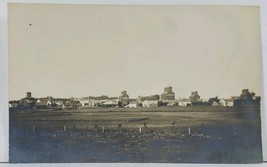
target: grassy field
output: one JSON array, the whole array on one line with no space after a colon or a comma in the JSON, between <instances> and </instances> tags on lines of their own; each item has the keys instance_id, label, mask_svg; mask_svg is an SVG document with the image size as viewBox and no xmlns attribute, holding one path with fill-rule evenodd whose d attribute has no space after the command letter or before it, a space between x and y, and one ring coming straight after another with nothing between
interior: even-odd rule
<instances>
[{"instance_id":1,"label":"grassy field","mask_svg":"<svg viewBox=\"0 0 267 167\"><path fill-rule=\"evenodd\" d=\"M79 129L92 128L96 126L104 126L107 128L116 128L120 123L122 127L131 128L143 127L145 122L147 127L171 127L175 126L180 127L201 126L206 125L213 126L213 125L228 124L257 123L261 120L255 112L260 112L258 111L246 111L239 108L211 107L165 107L163 108L144 108L126 109L127 108L94 109L61 110L55 111L36 111L28 113L20 113L10 114L10 120L16 122L22 121L25 125L34 124L36 128L39 127L55 128L62 129L65 124L68 128L74 126Z\"/></svg>"},{"instance_id":2,"label":"grassy field","mask_svg":"<svg viewBox=\"0 0 267 167\"><path fill-rule=\"evenodd\" d=\"M10 113L10 152L11 162L186 162L239 163L252 163L261 161L261 147L260 114L258 107L235 108L215 107L160 107L158 108L137 108L133 109L117 108L80 109L74 110L42 111L37 111L22 113Z\"/></svg>"}]
</instances>

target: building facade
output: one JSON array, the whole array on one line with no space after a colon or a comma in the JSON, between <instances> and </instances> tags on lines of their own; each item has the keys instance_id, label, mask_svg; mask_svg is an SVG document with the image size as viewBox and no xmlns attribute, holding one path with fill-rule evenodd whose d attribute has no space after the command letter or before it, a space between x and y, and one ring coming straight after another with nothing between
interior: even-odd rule
<instances>
[{"instance_id":1,"label":"building facade","mask_svg":"<svg viewBox=\"0 0 267 167\"><path fill-rule=\"evenodd\" d=\"M20 105L22 105L23 107L30 108L35 108L36 106L36 99L31 96L31 92L27 92L26 95L26 97L22 99L21 98Z\"/></svg>"},{"instance_id":2,"label":"building facade","mask_svg":"<svg viewBox=\"0 0 267 167\"><path fill-rule=\"evenodd\" d=\"M163 101L170 101L175 100L175 94L172 90L172 89L171 85L170 87L166 87L165 86L164 91L160 97L160 100Z\"/></svg>"},{"instance_id":3,"label":"building facade","mask_svg":"<svg viewBox=\"0 0 267 167\"><path fill-rule=\"evenodd\" d=\"M191 103L191 99L189 98L180 98L178 101L178 106L191 106L192 104Z\"/></svg>"}]
</instances>

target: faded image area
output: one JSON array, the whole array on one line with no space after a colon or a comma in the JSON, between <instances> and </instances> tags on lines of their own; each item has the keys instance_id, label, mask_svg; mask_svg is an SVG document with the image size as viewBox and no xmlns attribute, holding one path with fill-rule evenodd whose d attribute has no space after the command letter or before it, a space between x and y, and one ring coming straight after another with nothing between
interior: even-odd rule
<instances>
[{"instance_id":1,"label":"faded image area","mask_svg":"<svg viewBox=\"0 0 267 167\"><path fill-rule=\"evenodd\" d=\"M260 105L261 98L260 89L261 69L259 8L255 6L220 6L116 5L63 5L41 4L15 4L8 4L9 113L9 162L124 162L183 163L257 163L262 162Z\"/></svg>"}]
</instances>

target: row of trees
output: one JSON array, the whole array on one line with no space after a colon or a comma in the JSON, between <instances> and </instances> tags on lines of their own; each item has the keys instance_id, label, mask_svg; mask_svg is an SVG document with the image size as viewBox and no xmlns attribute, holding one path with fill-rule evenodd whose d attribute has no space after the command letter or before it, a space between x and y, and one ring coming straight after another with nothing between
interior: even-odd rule
<instances>
[{"instance_id":1,"label":"row of trees","mask_svg":"<svg viewBox=\"0 0 267 167\"><path fill-rule=\"evenodd\" d=\"M253 92L251 92L247 89L243 89L242 92L239 97L233 100L234 106L251 105L259 105L261 100L260 97L254 96L257 95ZM219 103L220 101L220 100L217 96L215 97L209 98L209 100L207 101L201 101L200 99L200 95L199 97L198 92L192 92L192 96L191 94L190 98L192 105L209 106L211 106L214 102Z\"/></svg>"},{"instance_id":2,"label":"row of trees","mask_svg":"<svg viewBox=\"0 0 267 167\"><path fill-rule=\"evenodd\" d=\"M239 98L234 101L234 105L236 106L247 105L259 105L260 103L260 99L261 101L260 97L256 97L254 92L250 92L247 90L243 90Z\"/></svg>"}]
</instances>

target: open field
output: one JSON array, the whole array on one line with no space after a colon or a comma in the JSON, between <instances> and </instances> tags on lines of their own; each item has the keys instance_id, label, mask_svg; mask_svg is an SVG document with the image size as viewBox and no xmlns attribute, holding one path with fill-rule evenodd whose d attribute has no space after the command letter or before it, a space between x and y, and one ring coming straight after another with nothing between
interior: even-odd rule
<instances>
[{"instance_id":1,"label":"open field","mask_svg":"<svg viewBox=\"0 0 267 167\"><path fill-rule=\"evenodd\" d=\"M10 113L10 158L11 162L182 162L245 163L261 162L261 144L260 113L258 108L231 108L209 107L166 107L162 108L121 109L119 108L105 109L91 109L71 110L49 111L38 111L26 113Z\"/></svg>"}]
</instances>

